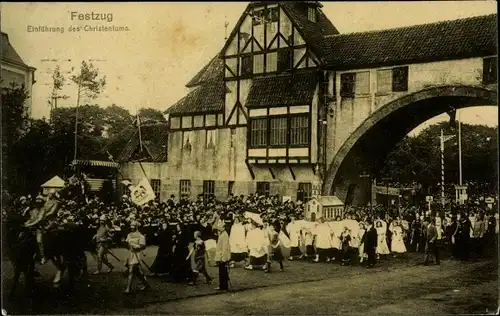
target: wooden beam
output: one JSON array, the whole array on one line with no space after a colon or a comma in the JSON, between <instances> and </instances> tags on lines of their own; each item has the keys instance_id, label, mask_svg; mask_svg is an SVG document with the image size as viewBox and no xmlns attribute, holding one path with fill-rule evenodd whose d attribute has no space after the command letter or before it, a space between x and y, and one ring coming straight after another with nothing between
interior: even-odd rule
<instances>
[{"instance_id":1,"label":"wooden beam","mask_svg":"<svg viewBox=\"0 0 500 316\"><path fill-rule=\"evenodd\" d=\"M276 179L274 172L273 173L272 168L269 167L268 169L270 172L273 179Z\"/></svg>"},{"instance_id":2,"label":"wooden beam","mask_svg":"<svg viewBox=\"0 0 500 316\"><path fill-rule=\"evenodd\" d=\"M292 177L295 182L296 178L296 177L291 166L289 164L288 167L292 176Z\"/></svg>"},{"instance_id":3,"label":"wooden beam","mask_svg":"<svg viewBox=\"0 0 500 316\"><path fill-rule=\"evenodd\" d=\"M248 161L248 158L247 160L246 158L245 163L249 171L253 181L254 179L255 181L255 175L251 166Z\"/></svg>"}]
</instances>

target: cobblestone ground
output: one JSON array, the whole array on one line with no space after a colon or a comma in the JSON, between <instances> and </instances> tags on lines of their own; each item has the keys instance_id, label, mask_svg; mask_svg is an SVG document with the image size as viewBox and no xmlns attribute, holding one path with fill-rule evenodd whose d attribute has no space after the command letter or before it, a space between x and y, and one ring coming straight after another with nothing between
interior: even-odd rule
<instances>
[{"instance_id":1,"label":"cobblestone ground","mask_svg":"<svg viewBox=\"0 0 500 316\"><path fill-rule=\"evenodd\" d=\"M90 276L90 285L80 283L73 296L68 296L64 285L59 289L52 288L51 281L55 271L51 262L38 268L42 275L37 281L36 299L28 305L20 287L18 294L11 301L2 296L2 305L8 314L157 314L316 314L335 314L340 313L354 314L368 311L380 315L405 313L409 311L434 311L434 305L441 307L437 311L449 313L473 312L484 313L495 308L498 296L497 261L496 257L476 262L463 263L445 259L440 266L418 266L422 259L422 254L409 253L403 258L388 258L381 260L375 269L367 269L357 266L343 267L338 264L314 263L300 261L286 262L285 271L266 274L261 271L247 271L240 266L230 270L232 292L219 294L213 289L217 284L208 285L201 283L194 287L183 284L174 284L158 278L147 278L152 287L151 291L138 293L128 296L122 294L126 281L122 273L123 261L119 263L110 256L109 258L117 270L109 274ZM10 287L12 276L12 267L6 261L2 267L2 288L5 293ZM156 247L149 247L144 261L150 266L156 253ZM125 258L126 249L112 249L113 253L121 259ZM89 254L88 259L91 274L95 269L95 260ZM209 272L212 276L217 277L216 268L210 267Z\"/></svg>"}]
</instances>

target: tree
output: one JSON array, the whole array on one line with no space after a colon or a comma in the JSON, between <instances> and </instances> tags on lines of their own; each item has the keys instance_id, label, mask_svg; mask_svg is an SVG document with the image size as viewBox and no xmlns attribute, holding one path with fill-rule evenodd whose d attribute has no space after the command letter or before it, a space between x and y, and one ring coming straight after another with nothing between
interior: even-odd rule
<instances>
[{"instance_id":1,"label":"tree","mask_svg":"<svg viewBox=\"0 0 500 316\"><path fill-rule=\"evenodd\" d=\"M147 123L149 122L154 123L165 123L166 121L165 117L164 117L162 112L156 109L148 108L141 108L138 112L138 114L141 120L141 123Z\"/></svg>"},{"instance_id":2,"label":"tree","mask_svg":"<svg viewBox=\"0 0 500 316\"><path fill-rule=\"evenodd\" d=\"M54 69L54 71L52 77L53 83L53 87L50 98L49 104L51 107L51 113L53 109L57 108L58 99L67 99L70 97L66 95L60 95L60 93L65 83L66 78L61 73L59 65Z\"/></svg>"},{"instance_id":3,"label":"tree","mask_svg":"<svg viewBox=\"0 0 500 316\"><path fill-rule=\"evenodd\" d=\"M2 92L2 110L1 108L2 124L1 128L2 134L2 153L1 157L2 161L2 188L7 187L10 192L13 184L15 172L12 164L15 160L15 156L13 153L13 146L26 132L28 119L25 107L25 101L30 97L27 92L24 86L20 86L14 83L11 83L9 88L5 88Z\"/></svg>"},{"instance_id":4,"label":"tree","mask_svg":"<svg viewBox=\"0 0 500 316\"><path fill-rule=\"evenodd\" d=\"M82 95L88 98L95 99L102 91L106 83L105 76L98 79L99 72L91 63L87 64L84 60L82 62L79 74L71 76L71 80L77 85L77 101L76 105L75 118L74 153L74 159L76 160L78 153L78 114L80 102Z\"/></svg>"},{"instance_id":5,"label":"tree","mask_svg":"<svg viewBox=\"0 0 500 316\"><path fill-rule=\"evenodd\" d=\"M457 133L457 129L448 129L447 123L441 123L430 126L414 137L405 137L393 150L388 156L380 173L384 176L390 177L401 183L407 183L416 182L421 184L426 193L437 192L441 181L441 154L439 137L442 128L447 135ZM498 139L497 129L490 127L479 125L462 124L462 166L464 183L469 183L472 192L496 192L497 188L498 161L496 144ZM444 156L446 193L454 195L454 184L458 183L459 174L458 153L458 137L446 142Z\"/></svg>"}]
</instances>

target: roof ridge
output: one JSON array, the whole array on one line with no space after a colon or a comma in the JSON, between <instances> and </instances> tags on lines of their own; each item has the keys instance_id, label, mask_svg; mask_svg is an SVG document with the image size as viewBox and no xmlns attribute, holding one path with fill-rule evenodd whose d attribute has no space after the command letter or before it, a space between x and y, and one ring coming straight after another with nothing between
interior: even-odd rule
<instances>
[{"instance_id":1,"label":"roof ridge","mask_svg":"<svg viewBox=\"0 0 500 316\"><path fill-rule=\"evenodd\" d=\"M497 13L491 13L493 14L481 15L449 20L443 20L434 22L418 24L411 25L407 26L403 26L376 30L360 31L344 33L328 35L325 35L324 38L332 38L350 35L365 34L381 32L396 30L409 29L425 26L444 24L449 23L461 21L476 20L474 19L486 18L497 15Z\"/></svg>"},{"instance_id":2,"label":"roof ridge","mask_svg":"<svg viewBox=\"0 0 500 316\"><path fill-rule=\"evenodd\" d=\"M208 69L213 63L216 60L221 58L220 55L220 50L215 56L210 59L208 63L205 64L188 82L188 83L184 86L188 88L193 87L203 82L198 82L202 76Z\"/></svg>"}]
</instances>

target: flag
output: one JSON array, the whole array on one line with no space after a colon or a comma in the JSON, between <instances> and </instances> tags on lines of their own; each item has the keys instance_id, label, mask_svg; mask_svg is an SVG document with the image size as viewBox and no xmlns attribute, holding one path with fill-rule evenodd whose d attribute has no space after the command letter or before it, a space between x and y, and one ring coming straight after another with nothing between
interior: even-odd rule
<instances>
[{"instance_id":1,"label":"flag","mask_svg":"<svg viewBox=\"0 0 500 316\"><path fill-rule=\"evenodd\" d=\"M131 201L138 205L143 205L156 198L156 196L147 178L143 178L138 184L139 185L133 186L131 188Z\"/></svg>"}]
</instances>

